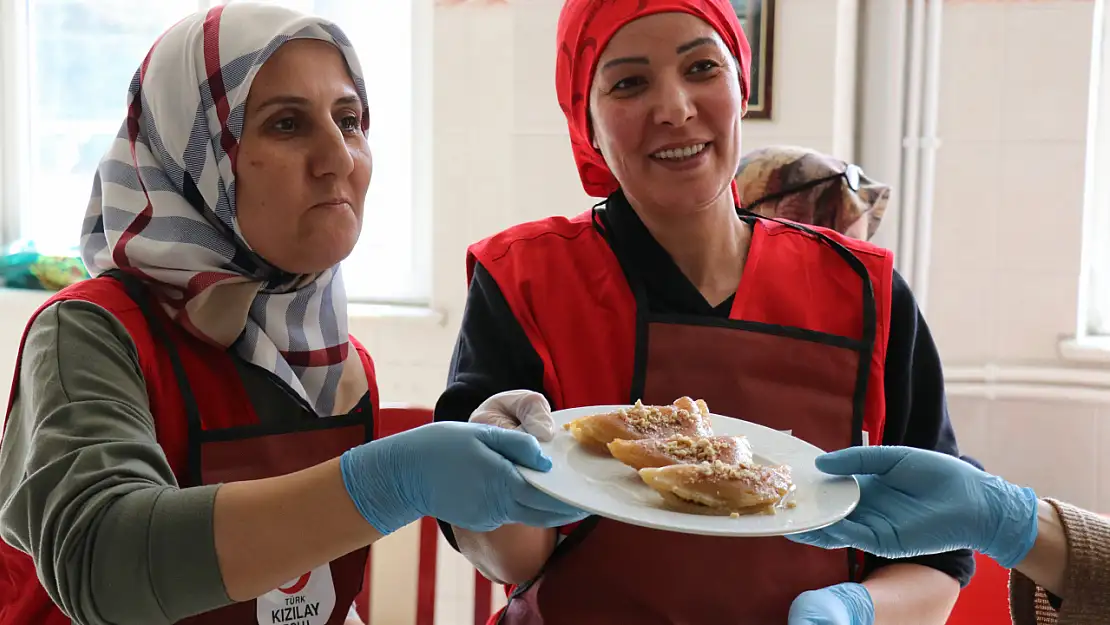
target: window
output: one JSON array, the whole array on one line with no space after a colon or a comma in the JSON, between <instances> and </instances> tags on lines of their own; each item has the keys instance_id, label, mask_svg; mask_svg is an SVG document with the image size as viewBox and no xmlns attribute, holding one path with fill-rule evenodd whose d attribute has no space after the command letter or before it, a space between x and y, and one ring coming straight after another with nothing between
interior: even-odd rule
<instances>
[{"instance_id":1,"label":"window","mask_svg":"<svg viewBox=\"0 0 1110 625\"><path fill-rule=\"evenodd\" d=\"M1097 0L1095 11L1094 41L1091 68L1091 89L1089 103L1088 155L1087 162L1082 261L1080 315L1079 337L1094 335L1110 336L1110 178L1106 174L1110 169L1110 12L1106 0Z\"/></svg>"},{"instance_id":2,"label":"window","mask_svg":"<svg viewBox=\"0 0 1110 625\"><path fill-rule=\"evenodd\" d=\"M185 15L227 0L5 0L0 3L0 111L4 112L0 135L0 233L6 241L32 241L40 251L71 253L76 247L95 169L125 115L126 90L134 71L158 36ZM426 303L430 289L429 236L414 198L414 122L413 3L400 0L271 0L287 6L320 15L341 25L358 49L368 87L371 116L370 142L374 155L374 172L368 196L362 238L344 267L346 288L352 300L405 304Z\"/></svg>"}]
</instances>

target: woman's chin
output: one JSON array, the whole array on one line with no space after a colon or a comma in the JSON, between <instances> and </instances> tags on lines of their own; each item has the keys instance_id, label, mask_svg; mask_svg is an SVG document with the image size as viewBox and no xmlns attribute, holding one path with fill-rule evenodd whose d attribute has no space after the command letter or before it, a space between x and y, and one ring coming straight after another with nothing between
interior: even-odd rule
<instances>
[{"instance_id":1,"label":"woman's chin","mask_svg":"<svg viewBox=\"0 0 1110 625\"><path fill-rule=\"evenodd\" d=\"M284 272L302 275L316 274L329 270L342 262L352 253L357 241L357 236L347 236L334 237L314 237L291 246L282 254L275 258L266 259Z\"/></svg>"},{"instance_id":2,"label":"woman's chin","mask_svg":"<svg viewBox=\"0 0 1110 625\"><path fill-rule=\"evenodd\" d=\"M688 169L663 167L652 159L632 176L618 178L627 197L635 204L644 204L640 208L657 207L668 214L678 214L698 211L719 201L723 194L727 194L731 206L731 186L734 172L720 165L720 160L712 159Z\"/></svg>"},{"instance_id":3,"label":"woman's chin","mask_svg":"<svg viewBox=\"0 0 1110 625\"><path fill-rule=\"evenodd\" d=\"M649 204L670 215L689 214L703 210L719 201L722 195L721 185L716 181L692 181L687 183L672 186L660 185L649 194L651 200ZM726 185L722 191L731 198L730 188Z\"/></svg>"}]
</instances>

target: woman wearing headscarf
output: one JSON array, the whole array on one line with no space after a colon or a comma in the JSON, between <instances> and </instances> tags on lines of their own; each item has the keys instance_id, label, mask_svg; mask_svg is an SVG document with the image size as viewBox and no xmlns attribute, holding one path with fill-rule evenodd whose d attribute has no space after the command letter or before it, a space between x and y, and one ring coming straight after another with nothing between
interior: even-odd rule
<instances>
[{"instance_id":1,"label":"woman wearing headscarf","mask_svg":"<svg viewBox=\"0 0 1110 625\"><path fill-rule=\"evenodd\" d=\"M453 520L474 530L489 530L508 522L556 526L583 516L527 486L513 464L549 468L533 437L499 428L441 423L373 441L378 400L372 360L347 331L346 302L338 264L356 245L371 171L366 94L357 58L342 31L332 23L272 6L236 3L187 17L158 39L131 82L126 121L98 170L82 237L83 258L94 278L61 291L33 316L24 336L0 453L0 623L7 625L151 625L165 623L339 625L361 587L369 544L424 515Z\"/></svg>"},{"instance_id":2,"label":"woman wearing headscarf","mask_svg":"<svg viewBox=\"0 0 1110 625\"><path fill-rule=\"evenodd\" d=\"M633 402L667 404L684 395L704 398L712 410L792 433L828 450L881 442L959 453L947 415L938 353L906 283L894 273L890 252L831 231L765 219L739 210L733 179L740 162L740 127L748 92L749 48L730 3L724 0L568 0L558 24L556 86L584 189L605 202L575 218L554 217L510 228L469 248L469 297L445 392L436 405L436 419L492 423L549 436L552 409ZM482 534L442 524L446 535L487 577L516 585L500 620L505 624L707 623L815 625L942 624L974 565L968 550L905 560L862 558L858 552L820 550L781 538L727 539L664 532L593 517L559 531L513 526Z\"/></svg>"},{"instance_id":3,"label":"woman wearing headscarf","mask_svg":"<svg viewBox=\"0 0 1110 625\"><path fill-rule=\"evenodd\" d=\"M912 448L878 446L843 450L819 456L816 467L832 475L854 475L861 486L861 502L847 518L824 529L790 536L791 540L828 549L851 547L890 558L942 552L956 548L972 548L1011 570L1009 599L1015 625L1084 625L1110 622L1110 519L1054 499L1039 499L1032 488L1022 487L941 454Z\"/></svg>"},{"instance_id":4,"label":"woman wearing headscarf","mask_svg":"<svg viewBox=\"0 0 1110 625\"><path fill-rule=\"evenodd\" d=\"M870 240L877 230L885 213L891 191L888 186L870 179L858 166L808 148L782 145L758 149L744 155L735 178L740 205L750 211L765 217L785 219L800 223L823 227L857 239Z\"/></svg>"}]
</instances>

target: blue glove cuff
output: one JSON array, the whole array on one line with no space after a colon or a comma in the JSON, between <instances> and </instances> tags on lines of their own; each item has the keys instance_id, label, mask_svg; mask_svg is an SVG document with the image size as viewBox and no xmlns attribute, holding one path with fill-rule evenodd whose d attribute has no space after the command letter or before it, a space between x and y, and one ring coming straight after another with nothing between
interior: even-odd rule
<instances>
[{"instance_id":1,"label":"blue glove cuff","mask_svg":"<svg viewBox=\"0 0 1110 625\"><path fill-rule=\"evenodd\" d=\"M843 603L852 619L851 625L874 625L875 617L873 600L868 590L864 585L857 583L842 583L828 588L827 590L834 595Z\"/></svg>"},{"instance_id":2,"label":"blue glove cuff","mask_svg":"<svg viewBox=\"0 0 1110 625\"><path fill-rule=\"evenodd\" d=\"M1000 479L987 490L989 499L1000 516L996 532L982 553L994 559L1003 568L1012 569L1023 560L1032 548L1038 533L1038 520L1037 516L1039 499L1031 488L1021 488Z\"/></svg>"},{"instance_id":3,"label":"blue glove cuff","mask_svg":"<svg viewBox=\"0 0 1110 625\"><path fill-rule=\"evenodd\" d=\"M373 443L351 449L343 453L340 459L341 473L345 488L362 517L376 530L384 536L390 534L416 520L422 516L402 498L400 479L375 469L367 456L375 454L380 449L371 449Z\"/></svg>"}]
</instances>

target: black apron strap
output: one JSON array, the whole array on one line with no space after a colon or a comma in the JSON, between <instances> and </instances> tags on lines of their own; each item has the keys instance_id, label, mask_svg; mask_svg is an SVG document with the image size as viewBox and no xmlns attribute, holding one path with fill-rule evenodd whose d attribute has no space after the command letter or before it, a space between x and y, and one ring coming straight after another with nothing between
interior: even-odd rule
<instances>
[{"instance_id":1,"label":"black apron strap","mask_svg":"<svg viewBox=\"0 0 1110 625\"><path fill-rule=\"evenodd\" d=\"M824 234L798 223L770 217L761 216L741 208L739 213L775 222L808 233L832 248L857 274L861 278L863 290L863 311L862 343L857 372L857 382L853 399L852 446L863 446L862 438L867 389L870 375L871 362L877 331L877 311L873 285L868 272L862 261L843 245ZM859 550L848 548L847 556L850 581L862 581L861 560L864 556ZM878 441L872 444L882 443Z\"/></svg>"},{"instance_id":2,"label":"black apron strap","mask_svg":"<svg viewBox=\"0 0 1110 625\"><path fill-rule=\"evenodd\" d=\"M153 311L151 294L143 281L121 270L114 269L103 274L120 282L131 299L136 303L147 322L153 338L166 349L181 396L188 425L188 469L190 485L197 485L201 484L200 465L200 446L192 442L199 440L202 429L198 403L189 383L188 378L175 343L169 337L161 318Z\"/></svg>"},{"instance_id":3,"label":"black apron strap","mask_svg":"<svg viewBox=\"0 0 1110 625\"><path fill-rule=\"evenodd\" d=\"M761 216L741 209L740 214L775 222L806 233L832 248L853 270L861 278L863 301L861 343L860 356L857 374L857 384L853 401L853 427L852 442L853 446L863 445L862 437L868 380L870 376L871 358L876 340L877 326L877 311L873 285L866 267L858 257L843 245L824 234L801 224L775 218Z\"/></svg>"}]
</instances>

